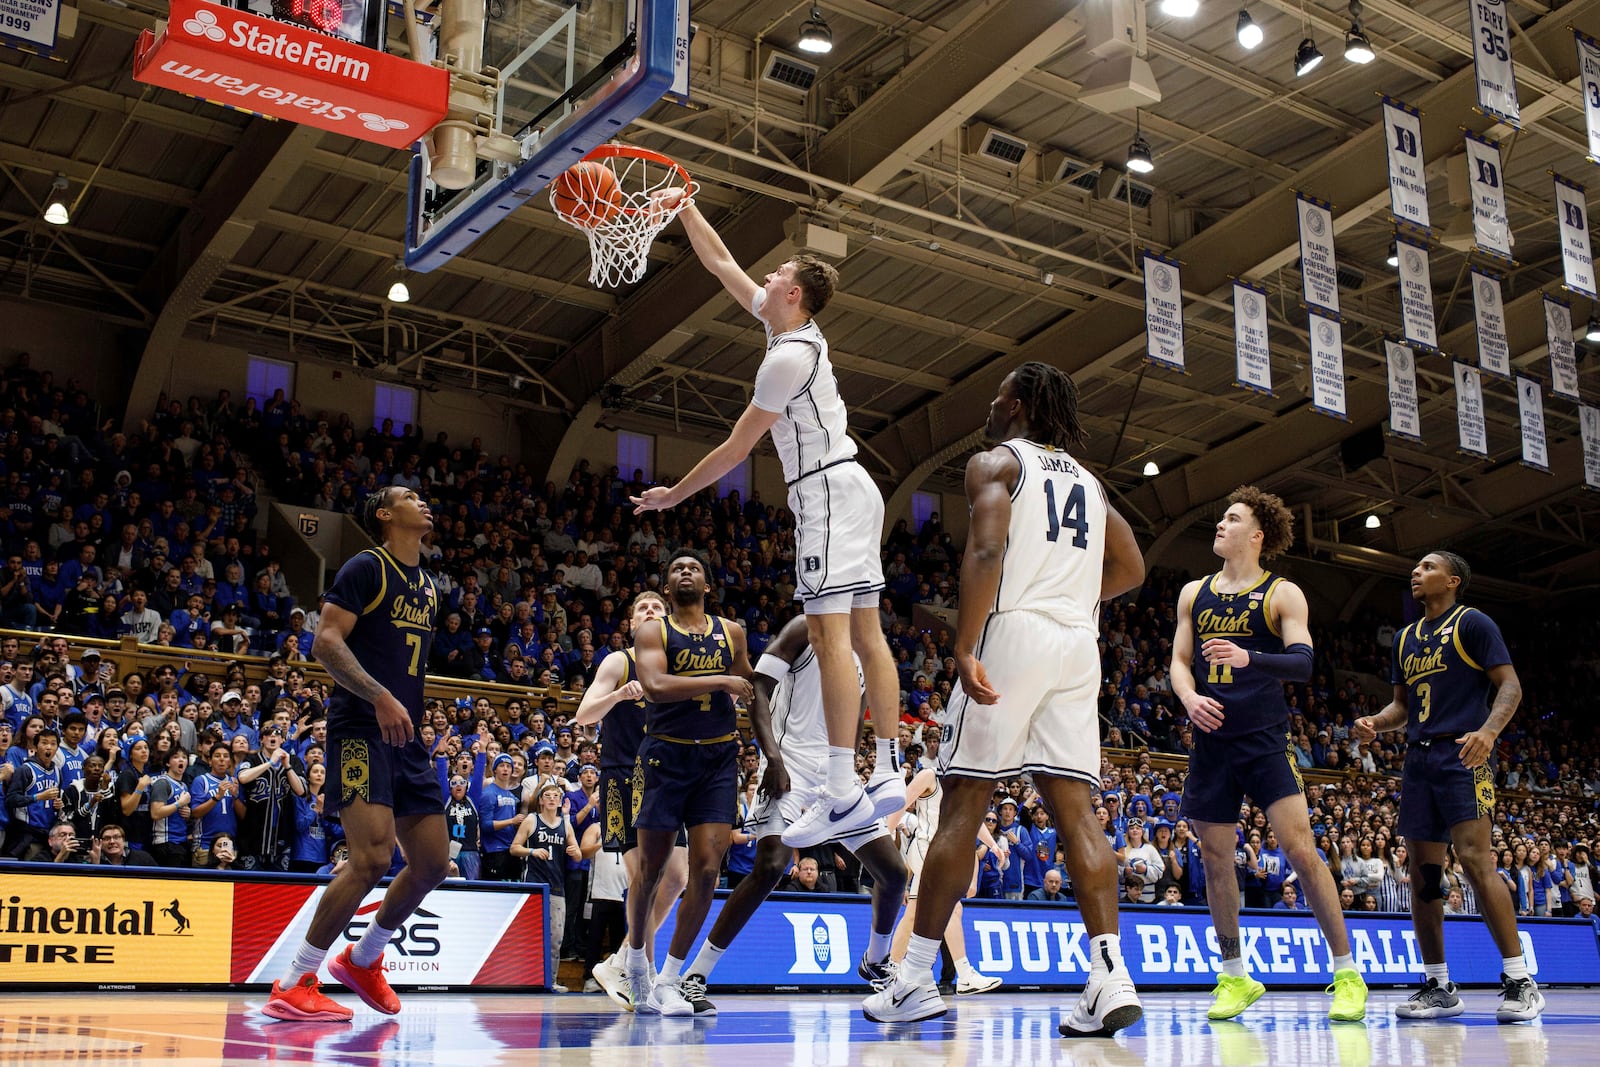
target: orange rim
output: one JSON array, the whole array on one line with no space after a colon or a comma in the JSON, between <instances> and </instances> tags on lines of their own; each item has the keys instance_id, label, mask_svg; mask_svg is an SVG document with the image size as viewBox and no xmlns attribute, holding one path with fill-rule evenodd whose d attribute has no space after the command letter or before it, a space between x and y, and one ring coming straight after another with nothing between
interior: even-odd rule
<instances>
[{"instance_id":1,"label":"orange rim","mask_svg":"<svg viewBox=\"0 0 1600 1067\"><path fill-rule=\"evenodd\" d=\"M599 146L583 157L584 161L620 158L625 159L638 159L658 164L675 172L689 193L686 199L691 199L698 186L692 177L679 163L662 153L646 148L625 144L607 143ZM645 209L623 206L619 209L623 214L634 215L643 213Z\"/></svg>"}]
</instances>

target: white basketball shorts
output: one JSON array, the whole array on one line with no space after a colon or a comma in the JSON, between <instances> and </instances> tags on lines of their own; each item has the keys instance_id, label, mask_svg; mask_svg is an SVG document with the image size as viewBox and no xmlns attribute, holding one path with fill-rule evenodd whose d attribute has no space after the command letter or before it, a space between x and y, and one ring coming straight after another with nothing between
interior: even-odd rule
<instances>
[{"instance_id":1,"label":"white basketball shorts","mask_svg":"<svg viewBox=\"0 0 1600 1067\"><path fill-rule=\"evenodd\" d=\"M1043 614L1024 610L994 614L987 622L976 652L1000 701L995 705L976 705L958 684L943 718L943 740L939 758L939 773L990 779L1012 777L1027 772L1080 780L1098 789L1100 756L1097 697L1100 675L1095 632L1087 627L1065 625Z\"/></svg>"},{"instance_id":2,"label":"white basketball shorts","mask_svg":"<svg viewBox=\"0 0 1600 1067\"><path fill-rule=\"evenodd\" d=\"M791 789L775 800L759 795L743 830L758 840L770 836L780 836L801 817L806 808L826 796L826 752L812 758L800 754L786 755L784 766L790 777ZM886 823L881 819L854 832L832 839L854 852L870 841L889 835ZM763 757L757 779L765 773L767 760Z\"/></svg>"},{"instance_id":3,"label":"white basketball shorts","mask_svg":"<svg viewBox=\"0 0 1600 1067\"><path fill-rule=\"evenodd\" d=\"M877 607L877 597L885 586L880 553L883 534L884 504L880 491L859 463L851 460L801 476L788 487L788 505L796 517L796 598L804 603L808 614L835 614L849 612L853 607Z\"/></svg>"}]
</instances>

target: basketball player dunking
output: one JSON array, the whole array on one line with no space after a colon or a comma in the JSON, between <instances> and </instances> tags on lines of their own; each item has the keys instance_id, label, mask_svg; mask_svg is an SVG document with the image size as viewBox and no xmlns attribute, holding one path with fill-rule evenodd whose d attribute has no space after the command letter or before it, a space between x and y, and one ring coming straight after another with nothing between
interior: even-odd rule
<instances>
[{"instance_id":1,"label":"basketball player dunking","mask_svg":"<svg viewBox=\"0 0 1600 1067\"><path fill-rule=\"evenodd\" d=\"M631 647L602 659L593 684L587 688L574 721L584 727L602 724L599 791L602 803L601 846L605 852L621 854L629 882L629 893L643 892L635 823L643 797L643 770L636 758L645 736L646 705L634 660L635 650ZM653 945L656 931L684 887L687 875L687 848L675 848L658 886L645 937L647 956ZM618 945L612 956L596 964L593 972L598 985L619 1005L631 1009L624 977L625 945ZM637 634L668 614L666 602L658 592L643 592L635 598L631 610L632 633Z\"/></svg>"},{"instance_id":2,"label":"basketball player dunking","mask_svg":"<svg viewBox=\"0 0 1600 1067\"><path fill-rule=\"evenodd\" d=\"M1283 553L1293 543L1293 515L1278 497L1244 485L1228 497L1228 507L1217 525L1212 551L1224 561L1220 572L1187 584L1180 594L1170 673L1172 687L1197 730L1181 807L1200 838L1208 901L1223 964L1208 1016L1215 1021L1236 1017L1264 993L1266 987L1246 973L1240 947L1238 884L1232 875L1241 803L1246 795L1262 808L1317 918L1332 957L1334 997L1328 1017L1344 1022L1363 1019L1368 991L1351 955L1346 927L1332 874L1316 852L1302 780L1288 743L1289 711L1282 684L1310 681L1314 664L1305 594L1295 584L1262 569L1261 561Z\"/></svg>"},{"instance_id":3,"label":"basketball player dunking","mask_svg":"<svg viewBox=\"0 0 1600 1067\"><path fill-rule=\"evenodd\" d=\"M728 437L673 487L652 487L633 499L637 512L668 509L682 503L736 467L769 430L782 463L790 508L796 517L796 583L821 675L828 749L826 795L782 835L785 843L797 848L811 847L867 826L904 806L904 784L894 760L879 763L864 790L856 775L854 761L862 714L855 651L866 679L867 703L877 714L892 717L899 704L898 677L876 612L884 582L880 554L885 505L875 484L858 463L825 340L813 317L827 305L838 279L834 267L806 254L794 257L768 275L762 287L751 280L692 202L679 216L699 258L737 303L763 321L768 347L757 373L751 400ZM672 188L656 195L665 208L677 204L685 191Z\"/></svg>"},{"instance_id":4,"label":"basketball player dunking","mask_svg":"<svg viewBox=\"0 0 1600 1067\"><path fill-rule=\"evenodd\" d=\"M939 762L943 792L939 828L923 864L915 926L896 982L867 998L863 1013L877 1022L917 1021L946 1012L931 972L948 919L970 882L974 842L996 780L1031 773L1066 843L1067 864L1091 941L1091 975L1075 1008L1059 1029L1064 1036L1107 1036L1140 1020L1143 1009L1119 950L1116 862L1094 813L1093 795L1099 788L1097 621L1099 602L1137 587L1144 577L1143 559L1130 527L1107 502L1100 482L1065 451L1083 441L1073 381L1058 368L1030 361L1002 379L985 431L999 445L970 459L965 480L972 518L963 563L955 656L961 680L945 722Z\"/></svg>"},{"instance_id":5,"label":"basketball player dunking","mask_svg":"<svg viewBox=\"0 0 1600 1067\"><path fill-rule=\"evenodd\" d=\"M386 979L382 955L396 932L449 870L449 849L443 797L431 757L417 736L424 704L424 673L433 634L438 598L432 578L420 567L422 540L432 530L431 512L415 491L392 485L373 492L363 503L360 522L381 547L360 552L343 566L325 595L313 652L336 682L328 707L326 807L329 813L338 812L348 841L349 859L320 897L314 917L282 983L276 981L263 1013L282 1019L349 1020L354 1013L321 994L317 974L332 943L341 935L364 898L389 870L398 841L407 864L393 880L363 937L329 963L329 975L355 992L372 1008L390 1015L399 1012L399 1001Z\"/></svg>"}]
</instances>

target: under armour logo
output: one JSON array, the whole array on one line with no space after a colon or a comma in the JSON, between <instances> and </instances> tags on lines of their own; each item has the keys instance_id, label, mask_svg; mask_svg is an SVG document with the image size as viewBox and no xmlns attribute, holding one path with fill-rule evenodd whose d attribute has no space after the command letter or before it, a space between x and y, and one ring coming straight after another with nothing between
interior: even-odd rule
<instances>
[{"instance_id":1,"label":"under armour logo","mask_svg":"<svg viewBox=\"0 0 1600 1067\"><path fill-rule=\"evenodd\" d=\"M808 556L804 558L805 571L812 572L820 570L820 558L816 556Z\"/></svg>"},{"instance_id":2,"label":"under armour logo","mask_svg":"<svg viewBox=\"0 0 1600 1067\"><path fill-rule=\"evenodd\" d=\"M386 132L409 129L409 124L402 120L385 118L374 113L364 112L356 116L358 120L362 122L367 129L376 132Z\"/></svg>"},{"instance_id":3,"label":"under armour logo","mask_svg":"<svg viewBox=\"0 0 1600 1067\"><path fill-rule=\"evenodd\" d=\"M215 42L225 41L226 33L218 23L216 15L210 11L202 9L183 22L183 26L186 32L194 36L203 36Z\"/></svg>"}]
</instances>

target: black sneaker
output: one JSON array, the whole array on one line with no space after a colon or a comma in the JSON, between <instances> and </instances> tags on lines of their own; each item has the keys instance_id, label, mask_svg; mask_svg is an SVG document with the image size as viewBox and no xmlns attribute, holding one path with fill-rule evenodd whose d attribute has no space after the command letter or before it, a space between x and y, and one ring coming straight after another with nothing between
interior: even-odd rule
<instances>
[{"instance_id":1,"label":"black sneaker","mask_svg":"<svg viewBox=\"0 0 1600 1067\"><path fill-rule=\"evenodd\" d=\"M1544 1009L1545 1001L1535 981L1529 977L1513 979L1501 974L1502 984L1501 993L1503 1000L1496 1013L1496 1020L1502 1023L1528 1021L1537 1018Z\"/></svg>"},{"instance_id":2,"label":"black sneaker","mask_svg":"<svg viewBox=\"0 0 1600 1067\"><path fill-rule=\"evenodd\" d=\"M898 963L887 957L879 963L869 963L864 954L858 966L857 974L875 990L881 990L894 981L898 971Z\"/></svg>"},{"instance_id":3,"label":"black sneaker","mask_svg":"<svg viewBox=\"0 0 1600 1067\"><path fill-rule=\"evenodd\" d=\"M695 1016L714 1016L718 1013L715 1006L706 996L707 980L699 974L689 974L682 979L681 991L684 999L689 1003Z\"/></svg>"},{"instance_id":4,"label":"black sneaker","mask_svg":"<svg viewBox=\"0 0 1600 1067\"><path fill-rule=\"evenodd\" d=\"M1458 996L1455 983L1449 982L1441 986L1435 978L1429 976L1418 991L1395 1009L1396 1017L1408 1019L1433 1019L1459 1016L1464 1010L1464 1006Z\"/></svg>"}]
</instances>

